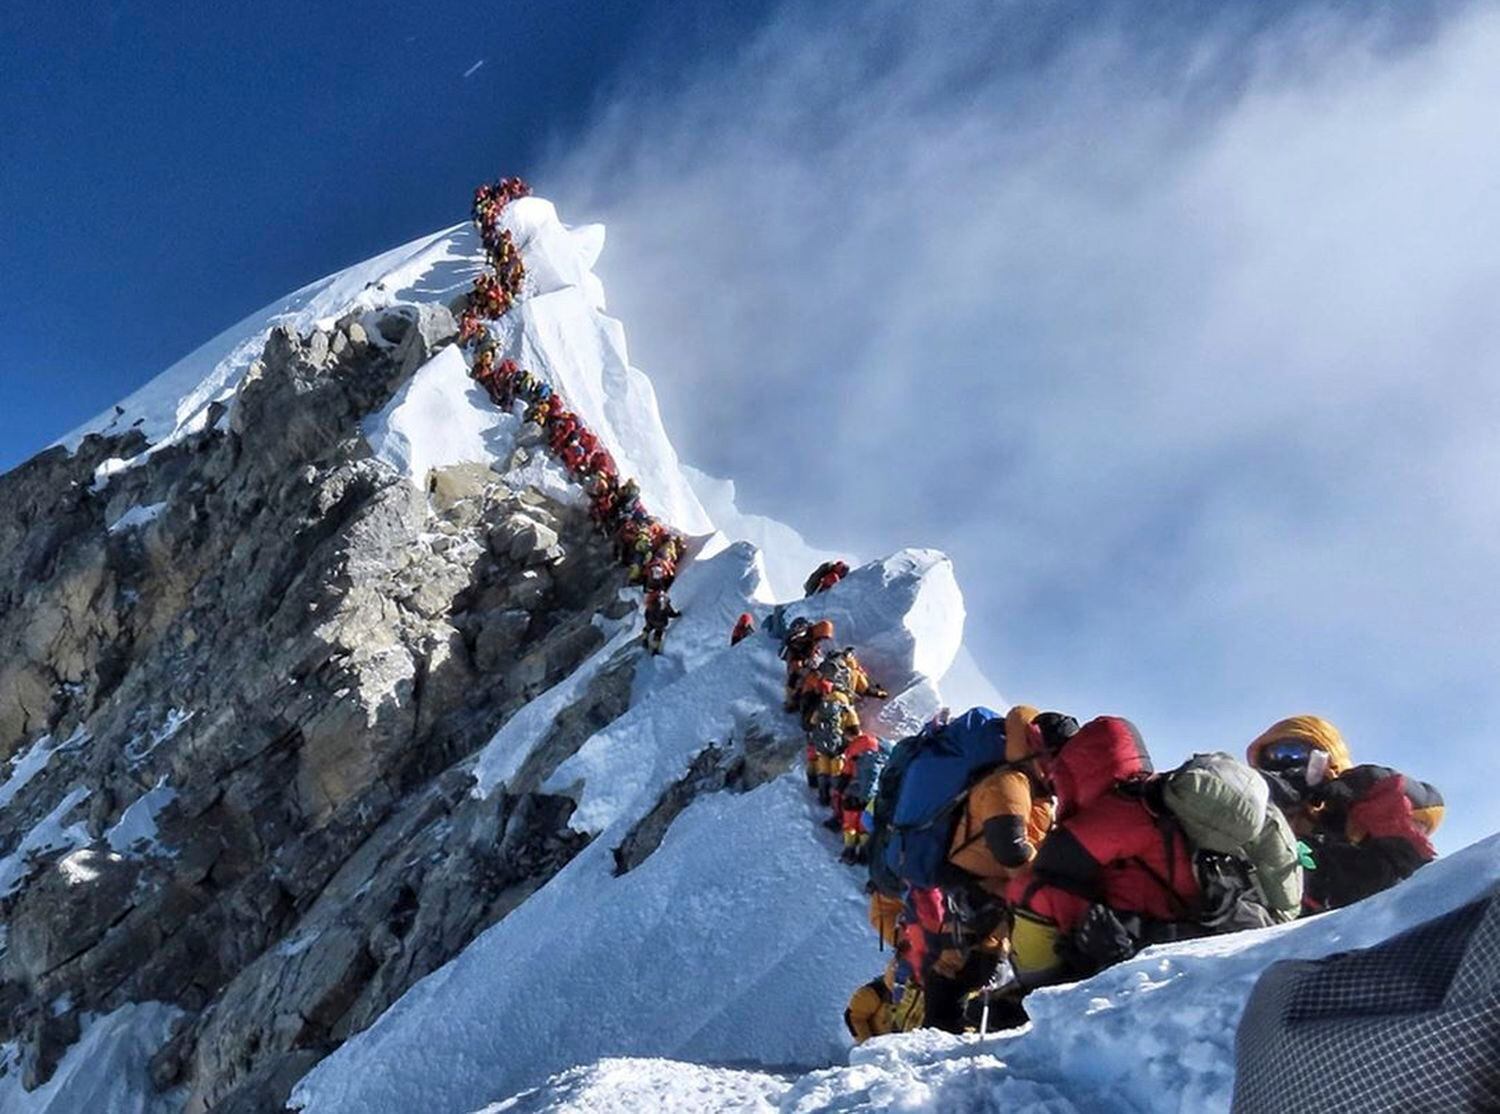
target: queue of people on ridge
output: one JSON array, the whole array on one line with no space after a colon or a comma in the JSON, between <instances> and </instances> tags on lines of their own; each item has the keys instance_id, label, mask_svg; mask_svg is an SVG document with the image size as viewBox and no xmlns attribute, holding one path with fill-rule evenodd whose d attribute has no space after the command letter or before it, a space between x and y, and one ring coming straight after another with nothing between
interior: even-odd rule
<instances>
[{"instance_id":1,"label":"queue of people on ridge","mask_svg":"<svg viewBox=\"0 0 1500 1114\"><path fill-rule=\"evenodd\" d=\"M1243 762L1225 753L1198 755L1173 771L1157 773L1138 730L1124 718L1103 715L1081 725L1070 715L1018 705L1003 715L978 707L951 718L945 708L916 734L893 743L865 730L859 709L890 694L866 673L852 646L836 647L833 622L800 618L780 633L787 676L785 707L806 733L806 782L829 813L823 824L841 835L843 861L868 866L869 920L890 959L882 973L854 991L844 1018L855 1040L925 1026L956 1032L1022 1023L1024 995L1039 986L1085 977L1156 943L1273 924L1352 903L1397 883L1437 855L1429 839L1442 819L1443 799L1433 786L1383 766L1357 765L1337 728L1321 717L1300 714L1277 722L1248 744ZM519 400L564 469L588 491L592 518L613 542L629 582L645 589L646 649L660 653L668 624L680 615L668 597L687 540L645 510L635 480L621 480L610 453L550 385L500 355L487 323L507 313L521 293L525 265L500 217L509 202L530 192L519 178L476 189L473 209L490 268L478 277L460 321L460 340L474 348L471 375L496 405L510 411ZM850 570L841 560L815 568L803 588L809 598L835 587ZM754 618L746 612L731 631L731 645L755 632Z\"/></svg>"},{"instance_id":2,"label":"queue of people on ridge","mask_svg":"<svg viewBox=\"0 0 1500 1114\"><path fill-rule=\"evenodd\" d=\"M787 664L786 709L799 715L807 739L807 784L832 811L825 825L843 833L843 861L868 864L869 920L890 958L881 974L854 990L844 1016L854 1040L926 1026L951 1031L1011 1027L1025 1022L1024 995L1039 986L1086 977L1152 944L1264 926L1347 905L1394 885L1437 855L1430 840L1443 815L1443 798L1433 786L1387 767L1355 763L1339 729L1322 717L1301 714L1278 721L1248 744L1243 761L1225 753L1200 754L1172 771L1156 773L1140 733L1127 719L1104 715L1081 725L1069 715L1018 705L1003 715L980 707L952 717L944 710L916 734L892 745L862 729L860 702L888 695L860 666L853 647L836 648L832 621L799 619L786 629L781 652ZM824 565L808 581L809 596L836 584L847 569ZM745 637L746 614L731 640Z\"/></svg>"},{"instance_id":3,"label":"queue of people on ridge","mask_svg":"<svg viewBox=\"0 0 1500 1114\"><path fill-rule=\"evenodd\" d=\"M509 358L502 358L487 323L507 313L521 293L526 267L509 231L499 225L508 202L529 195L531 189L519 178L511 177L476 188L472 211L490 267L477 277L460 320L460 342L474 347L470 375L496 406L510 413L518 401L526 403L524 420L542 430L549 451L590 496L590 517L615 545L617 559L627 571L627 582L644 590L645 647L652 655L661 652L668 624L680 615L668 595L686 551L686 539L646 510L635 479L620 480L614 458L595 434L550 385Z\"/></svg>"}]
</instances>

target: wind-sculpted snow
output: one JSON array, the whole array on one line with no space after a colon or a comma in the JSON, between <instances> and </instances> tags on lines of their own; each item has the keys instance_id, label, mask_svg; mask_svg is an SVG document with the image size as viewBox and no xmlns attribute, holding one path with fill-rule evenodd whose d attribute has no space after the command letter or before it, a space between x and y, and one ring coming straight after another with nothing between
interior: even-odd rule
<instances>
[{"instance_id":1,"label":"wind-sculpted snow","mask_svg":"<svg viewBox=\"0 0 1500 1114\"><path fill-rule=\"evenodd\" d=\"M861 874L837 863L835 841L817 826L821 814L794 773L745 794L716 794L696 800L671 824L660 847L634 870L616 878L612 851L706 746L743 737L748 728L799 737L794 721L779 711L782 672L777 639L761 634L729 648L726 618L750 606L764 614L757 554L738 544L687 568L678 583L686 611L705 611L652 666L668 673L659 684L643 681L630 710L592 738L554 773L544 789L577 797L572 827L597 834L591 845L531 899L405 996L374 1026L313 1071L293 1097L311 1111L463 1111L578 1063L604 1055L675 1056L697 1061L816 1065L840 1058L846 1042L839 1009L850 988L870 977L881 965L866 920ZM893 702L904 723L932 713L937 694L912 663L925 656L919 639L948 640L949 632L933 621L933 594L948 594L947 613L962 616L962 605L946 558L934 551L906 551L854 572L834 590L793 608L832 616L844 641L867 648L882 681L913 696ZM479 763L482 787L520 762L515 749L529 741L507 726ZM870 703L872 724L882 723L883 709Z\"/></svg>"},{"instance_id":2,"label":"wind-sculpted snow","mask_svg":"<svg viewBox=\"0 0 1500 1114\"><path fill-rule=\"evenodd\" d=\"M638 479L647 508L677 529L693 535L710 531L713 525L680 470L677 456L662 426L654 389L646 376L629 365L623 326L595 309L585 289L574 286L528 298L513 312L520 332L516 348L505 347L521 367L528 368L552 385L586 421L615 459L621 476Z\"/></svg>"},{"instance_id":3,"label":"wind-sculpted snow","mask_svg":"<svg viewBox=\"0 0 1500 1114\"><path fill-rule=\"evenodd\" d=\"M875 1039L849 1052L849 1066L812 1072L794 1080L768 1075L758 1085L735 1072L713 1080L697 1065L682 1065L679 1077L658 1061L643 1066L657 1088L655 1101L631 1086L629 1065L616 1062L569 1076L516 1099L515 1110L555 1109L583 1079L593 1108L628 1114L743 1110L745 1099L785 1114L887 1110L924 1111L1044 1111L1053 1114L1088 1114L1103 1110L1197 1113L1229 1110L1233 1086L1235 1029L1255 981L1270 963L1286 958L1314 958L1376 944L1500 887L1499 834L1424 868L1402 885L1349 908L1283 926L1154 948L1085 982L1038 991L1027 1002L1034 1023L1024 1030L981 1039L925 1032ZM704 1095L704 1102L678 1101L678 1095Z\"/></svg>"}]
</instances>

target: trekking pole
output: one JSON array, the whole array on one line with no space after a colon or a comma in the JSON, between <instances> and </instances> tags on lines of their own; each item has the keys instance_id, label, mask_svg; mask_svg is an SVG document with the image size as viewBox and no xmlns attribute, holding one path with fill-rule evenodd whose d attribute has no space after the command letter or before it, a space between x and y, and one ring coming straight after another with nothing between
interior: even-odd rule
<instances>
[{"instance_id":1,"label":"trekking pole","mask_svg":"<svg viewBox=\"0 0 1500 1114\"><path fill-rule=\"evenodd\" d=\"M991 992L990 987L986 986L983 991L984 996L979 1033L982 1042L987 1036L987 1032L990 1014Z\"/></svg>"}]
</instances>

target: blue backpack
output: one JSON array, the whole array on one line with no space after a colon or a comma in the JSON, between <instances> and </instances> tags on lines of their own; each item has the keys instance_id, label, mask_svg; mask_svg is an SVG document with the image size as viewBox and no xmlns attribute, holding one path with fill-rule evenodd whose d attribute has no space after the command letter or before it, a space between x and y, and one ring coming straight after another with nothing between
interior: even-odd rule
<instances>
[{"instance_id":1,"label":"blue backpack","mask_svg":"<svg viewBox=\"0 0 1500 1114\"><path fill-rule=\"evenodd\" d=\"M968 792L978 777L1005 763L1004 717L987 708L975 707L934 733L917 737L919 744L905 767L890 822L890 830L882 848L884 873L896 876L912 887L927 888L942 885L955 817Z\"/></svg>"}]
</instances>

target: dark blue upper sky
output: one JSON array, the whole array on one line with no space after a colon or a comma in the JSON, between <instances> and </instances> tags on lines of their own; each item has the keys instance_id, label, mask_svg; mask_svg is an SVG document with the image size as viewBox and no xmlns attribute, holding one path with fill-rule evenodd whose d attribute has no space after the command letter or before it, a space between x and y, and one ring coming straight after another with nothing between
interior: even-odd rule
<instances>
[{"instance_id":1,"label":"dark blue upper sky","mask_svg":"<svg viewBox=\"0 0 1500 1114\"><path fill-rule=\"evenodd\" d=\"M384 248L463 218L472 185L500 173L526 173L549 138L559 140L586 118L598 90L644 49L658 57L703 55L731 45L768 4L680 5L630 0L551 0L547 3L264 3L252 5L87 2L61 9L35 0L10 0L0 7L0 470L8 469L124 395L213 334L281 294Z\"/></svg>"}]
</instances>

